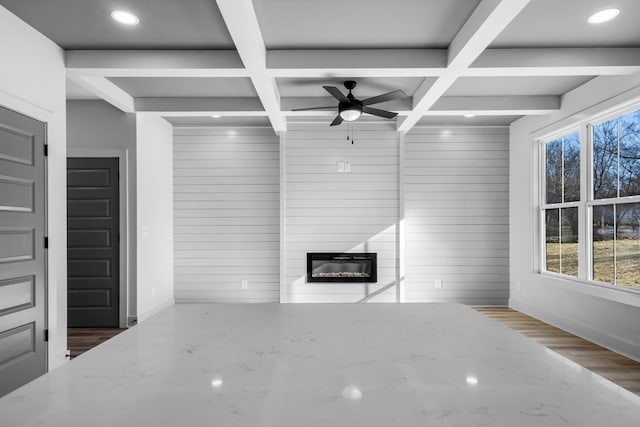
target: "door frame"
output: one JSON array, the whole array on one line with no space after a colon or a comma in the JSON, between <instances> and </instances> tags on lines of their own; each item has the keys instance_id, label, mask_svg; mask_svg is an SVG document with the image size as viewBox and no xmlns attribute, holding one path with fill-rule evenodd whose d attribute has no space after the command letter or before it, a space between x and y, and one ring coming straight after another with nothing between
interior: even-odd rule
<instances>
[{"instance_id":1,"label":"door frame","mask_svg":"<svg viewBox=\"0 0 640 427\"><path fill-rule=\"evenodd\" d=\"M120 241L119 242L119 260L120 264L119 279L120 300L119 303L119 328L127 328L130 310L129 304L130 280L129 256L130 250L130 232L132 228L129 222L129 205L127 202L129 198L128 185L129 181L128 170L129 159L127 149L111 149L69 148L67 152L67 158L118 158L119 172L119 213L120 217L119 226Z\"/></svg>"}]
</instances>

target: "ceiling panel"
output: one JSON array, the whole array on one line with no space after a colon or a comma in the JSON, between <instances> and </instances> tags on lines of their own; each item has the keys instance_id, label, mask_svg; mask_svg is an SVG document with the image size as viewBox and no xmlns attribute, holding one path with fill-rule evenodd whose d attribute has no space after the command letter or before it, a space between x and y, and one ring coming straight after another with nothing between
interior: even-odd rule
<instances>
[{"instance_id":1,"label":"ceiling panel","mask_svg":"<svg viewBox=\"0 0 640 427\"><path fill-rule=\"evenodd\" d=\"M640 26L637 21L640 16L640 0L533 0L526 7L506 28L489 47L496 48L521 47L587 47L610 46L640 46ZM612 7L618 8L622 11L618 17L611 21L597 25L589 24L586 19L595 12Z\"/></svg>"},{"instance_id":2,"label":"ceiling panel","mask_svg":"<svg viewBox=\"0 0 640 427\"><path fill-rule=\"evenodd\" d=\"M424 126L508 126L513 122L523 116L511 115L506 115L504 116L477 116L469 118L462 116L424 116L416 124L417 127Z\"/></svg>"},{"instance_id":3,"label":"ceiling panel","mask_svg":"<svg viewBox=\"0 0 640 427\"><path fill-rule=\"evenodd\" d=\"M65 49L234 49L235 47L215 2L211 0L67 0L62 1L44 0L0 0L0 4L9 10ZM126 9L136 14L140 20L140 25L129 27L117 23L111 19L110 12L115 9Z\"/></svg>"},{"instance_id":4,"label":"ceiling panel","mask_svg":"<svg viewBox=\"0 0 640 427\"><path fill-rule=\"evenodd\" d=\"M165 117L166 120L174 126L201 127L199 126L214 127L271 127L268 117L223 117L219 118L207 117Z\"/></svg>"},{"instance_id":5,"label":"ceiling panel","mask_svg":"<svg viewBox=\"0 0 640 427\"><path fill-rule=\"evenodd\" d=\"M268 49L352 48L446 48L478 4L480 0L365 0L253 0L254 5L264 40Z\"/></svg>"},{"instance_id":6,"label":"ceiling panel","mask_svg":"<svg viewBox=\"0 0 640 427\"><path fill-rule=\"evenodd\" d=\"M178 78L146 77L144 78L109 78L109 80L134 97L257 97L257 94L249 78Z\"/></svg>"},{"instance_id":7,"label":"ceiling panel","mask_svg":"<svg viewBox=\"0 0 640 427\"><path fill-rule=\"evenodd\" d=\"M449 89L444 96L498 96L521 95L562 95L569 91L575 89L593 78L590 76L556 76L552 77L467 77L459 78Z\"/></svg>"}]
</instances>

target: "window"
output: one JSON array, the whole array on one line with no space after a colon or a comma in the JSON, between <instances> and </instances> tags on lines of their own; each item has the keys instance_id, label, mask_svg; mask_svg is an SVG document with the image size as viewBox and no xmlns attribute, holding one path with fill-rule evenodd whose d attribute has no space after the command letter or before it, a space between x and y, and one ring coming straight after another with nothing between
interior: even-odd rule
<instances>
[{"instance_id":1,"label":"window","mask_svg":"<svg viewBox=\"0 0 640 427\"><path fill-rule=\"evenodd\" d=\"M591 211L592 224L591 237L591 275L593 280L615 284L640 288L640 110L592 125L592 168L593 196L588 205Z\"/></svg>"},{"instance_id":2,"label":"window","mask_svg":"<svg viewBox=\"0 0 640 427\"><path fill-rule=\"evenodd\" d=\"M578 131L544 143L544 162L545 168L544 203L542 207L545 233L545 257L544 270L578 277L578 203L580 199L580 140Z\"/></svg>"},{"instance_id":3,"label":"window","mask_svg":"<svg viewBox=\"0 0 640 427\"><path fill-rule=\"evenodd\" d=\"M542 179L541 210L543 249L543 261L541 270L620 286L640 288L640 109L600 121L581 125L584 132L574 131L555 139L542 142L543 168ZM588 164L582 175L580 165L581 151ZM585 197L581 198L581 188L587 189ZM586 236L586 243L580 241L580 236ZM580 134L588 136L581 139Z\"/></svg>"}]
</instances>

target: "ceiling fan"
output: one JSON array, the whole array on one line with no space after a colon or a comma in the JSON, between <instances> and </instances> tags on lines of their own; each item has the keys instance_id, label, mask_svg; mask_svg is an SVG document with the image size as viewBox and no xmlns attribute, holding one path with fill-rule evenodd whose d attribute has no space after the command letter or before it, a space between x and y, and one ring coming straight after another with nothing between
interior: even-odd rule
<instances>
[{"instance_id":1,"label":"ceiling fan","mask_svg":"<svg viewBox=\"0 0 640 427\"><path fill-rule=\"evenodd\" d=\"M355 121L364 113L370 114L376 116L391 119L396 117L398 113L380 109L369 107L371 105L405 97L408 96L401 90L397 90L362 100L355 98L351 91L356 87L356 81L349 80L344 82L345 88L350 92L345 96L338 88L331 86L323 86L323 88L339 101L338 108L338 114L329 126L340 125L344 120L349 121ZM294 109L291 111L323 110L336 108L333 106L325 106L323 107L315 107Z\"/></svg>"}]
</instances>

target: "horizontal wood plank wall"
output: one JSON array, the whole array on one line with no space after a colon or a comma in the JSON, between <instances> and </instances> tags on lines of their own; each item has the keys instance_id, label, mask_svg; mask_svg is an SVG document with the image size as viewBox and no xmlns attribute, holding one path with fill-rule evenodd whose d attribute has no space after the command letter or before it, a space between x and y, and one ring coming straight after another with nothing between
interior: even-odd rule
<instances>
[{"instance_id":1,"label":"horizontal wood plank wall","mask_svg":"<svg viewBox=\"0 0 640 427\"><path fill-rule=\"evenodd\" d=\"M331 128L324 124L291 124L286 136L286 265L285 296L287 302L396 302L395 277L396 226L398 218L398 133L388 124L354 125L354 144L347 140L347 125ZM378 280L377 284L306 283L306 252L376 252L378 256ZM337 162L350 162L351 173L337 173Z\"/></svg>"},{"instance_id":2,"label":"horizontal wood plank wall","mask_svg":"<svg viewBox=\"0 0 640 427\"><path fill-rule=\"evenodd\" d=\"M174 134L175 275L175 298L177 302L211 301L222 302L279 302L279 267L280 263L279 244L279 140L271 129L247 128L234 130L223 128L176 128ZM248 289L242 289L240 282L248 279Z\"/></svg>"},{"instance_id":3,"label":"horizontal wood plank wall","mask_svg":"<svg viewBox=\"0 0 640 427\"><path fill-rule=\"evenodd\" d=\"M508 219L509 175L508 128L487 127L477 128L458 127L446 128L433 127L429 128L416 128L405 136L405 258L406 284L406 302L451 301L479 305L506 304L509 290ZM442 280L442 288L435 288L436 280Z\"/></svg>"}]
</instances>

